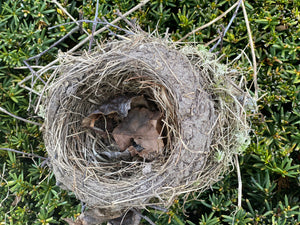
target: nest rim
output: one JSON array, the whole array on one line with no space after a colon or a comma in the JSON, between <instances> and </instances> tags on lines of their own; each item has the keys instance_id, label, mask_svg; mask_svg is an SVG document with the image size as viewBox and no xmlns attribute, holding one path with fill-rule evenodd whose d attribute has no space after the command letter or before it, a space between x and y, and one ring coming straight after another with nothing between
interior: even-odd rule
<instances>
[{"instance_id":1,"label":"nest rim","mask_svg":"<svg viewBox=\"0 0 300 225\"><path fill-rule=\"evenodd\" d=\"M60 56L61 62L53 77L57 77L48 89L48 96L43 106L46 110L44 138L55 176L64 188L74 191L77 197L94 207L107 208L117 211L130 207L144 207L149 204L162 204L166 207L170 206L177 195L197 190L203 190L220 179L220 175L224 174L232 162L232 155L241 152L239 145L247 145L249 128L246 119L244 105L238 101L235 96L238 91L233 89L231 83L226 81L228 73L214 58L205 51L194 48L178 48L155 38L136 36L129 41L119 41L102 46L99 54L99 49L90 54L84 53L68 55L64 54ZM58 133L54 128L53 124L61 123L65 125L67 118L61 111L76 114L76 119L71 120L70 125L79 117L86 116L88 106L83 110L78 112L62 102L69 98L68 103L72 105L73 97L78 95L77 91L83 87L85 94L102 83L96 90L102 90L103 94L92 91L98 99L104 94L103 85L107 82L106 78L113 74L117 74L117 84L126 80L134 80L137 75L142 76L146 74L153 76L143 79L137 85L129 82L128 87L140 90L141 85L144 90L132 93L147 94L156 103L159 109L165 113L164 117L166 120L164 124L167 128L169 137L167 146L170 150L163 161L159 160L152 163L139 162L142 166L137 170L133 171L135 176L122 182L107 179L100 180L99 175L92 168L106 165L93 164L91 166L71 150L67 150L68 146L64 141L60 143L64 135L68 136L69 130L62 126ZM182 126L182 118L187 112L178 100L178 93L173 93L177 86L172 84L177 82L179 88L183 80L179 80L177 71L173 71L168 60L163 60L160 54L164 54L173 57L178 61L185 60L185 65L192 71L188 76L205 75L200 79L196 78L202 89L197 86L194 90L199 91L198 95L206 99L207 105L202 107L207 107L212 115L209 124L211 129L205 131L209 133L211 139L206 145L210 148L200 152L194 150L185 139L183 130L192 126L186 122ZM168 171L167 175L176 172L169 167L182 163L182 148L190 158L196 154L201 157L201 163L197 167L197 174L191 175L193 169L184 172L180 178L173 177L167 183L159 178L164 175L164 171ZM146 51L145 55L155 52L161 60L158 64L149 65L151 61L144 58L131 57L126 61L121 57L128 57L131 52ZM86 182L88 177L93 177L93 182L102 185L102 190L106 196L110 192L110 199L99 197L99 191L92 190L95 186ZM228 126L234 122L231 139L215 130ZM99 64L91 68L91 64L104 59L109 66L105 69ZM84 83L94 79L98 81L86 88ZM93 77L81 75L81 70L85 73L94 72ZM165 73L169 71L168 75L169 79L163 79L160 73ZM129 90L125 89L112 95L124 94ZM162 70L157 70L159 64L165 64ZM223 98L224 96L231 98L228 104ZM192 160L187 163L190 167L196 163ZM124 66L124 62L132 62L129 67ZM113 90L123 87L110 85ZM70 175L69 184L63 181ZM119 68L113 59L119 59ZM67 86L75 82L78 87ZM152 187L148 186L158 181L159 183ZM225 116L220 112L227 109ZM151 172L143 174L150 167ZM81 133L76 130L70 133ZM181 56L173 56L173 52ZM70 164L70 156L74 162ZM91 143L85 148L91 148ZM119 198L120 193L126 193ZM211 75L214 71L218 75ZM145 179L145 176L151 176L150 178ZM79 167L74 170L74 165ZM191 102L189 110L194 102ZM226 117L226 121L220 121ZM214 140L220 138L219 142ZM96 197L97 201L91 199ZM152 52L147 52L152 48ZM127 50L126 54L122 50ZM59 115L57 119L53 117ZM162 48L165 52L160 51ZM203 63L199 63L202 59ZM77 144L83 146L82 143Z\"/></svg>"}]
</instances>

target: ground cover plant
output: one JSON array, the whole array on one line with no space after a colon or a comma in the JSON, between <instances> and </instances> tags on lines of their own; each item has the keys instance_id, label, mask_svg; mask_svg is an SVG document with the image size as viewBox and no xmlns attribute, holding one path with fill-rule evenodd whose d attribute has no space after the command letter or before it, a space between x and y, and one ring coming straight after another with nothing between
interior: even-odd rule
<instances>
[{"instance_id":1,"label":"ground cover plant","mask_svg":"<svg viewBox=\"0 0 300 225\"><path fill-rule=\"evenodd\" d=\"M242 208L238 208L238 182L235 168L213 187L200 195L196 193L177 199L169 210L159 209L152 209L142 212L157 224L295 224L300 223L300 154L299 149L300 135L299 131L300 105L300 67L299 62L300 43L299 12L300 2L285 0L244 1L252 32L258 68L257 81L259 86L257 103L258 111L249 113L252 129L252 142L239 159L243 185ZM27 91L16 84L30 73L24 66L23 61L42 52L77 26L62 8L64 9L77 20L94 20L97 1L80 1L60 0L61 9L55 1L0 1L0 156L0 224L65 224L64 218L74 218L80 214L82 206L75 198L73 194L59 188L52 174L42 163L47 156L38 123L42 123L42 119L33 113L31 105L36 99ZM237 2L230 0L219 1L193 0L178 1L174 0L152 0L127 18L134 20L145 30L153 31L157 29L158 33L163 34L168 30L173 41L177 41L193 30L215 19ZM254 73L245 19L241 7L221 43L214 51L222 62L233 62L234 67L244 70L249 84L250 91L255 92L252 82ZM83 22L81 28L36 60L30 61L31 65L45 65L54 59L59 50L64 51L70 49L92 32L93 23ZM216 42L207 45L212 40L221 35L234 13L233 9L229 14L206 28L194 33L182 41L204 44L209 50ZM137 1L99 1L99 17L110 21L117 17L117 9L124 13L136 5ZM94 38L98 40L111 38L110 32L117 31L112 26L111 31L106 31ZM41 156L40 158L8 151L12 149ZM28 123L11 117L8 112L36 123ZM119 27L125 27L126 23L120 22ZM98 24L97 29L104 25Z\"/></svg>"}]
</instances>

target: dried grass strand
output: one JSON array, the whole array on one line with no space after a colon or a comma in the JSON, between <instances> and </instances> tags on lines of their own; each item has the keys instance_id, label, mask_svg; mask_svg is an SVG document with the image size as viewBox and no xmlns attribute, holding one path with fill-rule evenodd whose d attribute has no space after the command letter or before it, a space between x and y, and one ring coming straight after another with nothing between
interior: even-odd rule
<instances>
[{"instance_id":1,"label":"dried grass strand","mask_svg":"<svg viewBox=\"0 0 300 225\"><path fill-rule=\"evenodd\" d=\"M253 79L255 92L254 95L256 101L258 98L258 92L257 75L257 66L255 53L255 49L253 41L252 34L250 26L246 9L243 0L242 3L242 7L245 20L248 36L249 40L249 44L251 49L252 58L253 66Z\"/></svg>"},{"instance_id":2,"label":"dried grass strand","mask_svg":"<svg viewBox=\"0 0 300 225\"><path fill-rule=\"evenodd\" d=\"M234 4L227 10L219 16L213 20L208 23L201 26L197 28L190 32L180 39L179 38L178 42L181 42L191 35L192 35L201 30L206 28L207 27L208 27L216 22L225 16L231 11L238 5L239 1L238 1Z\"/></svg>"}]
</instances>

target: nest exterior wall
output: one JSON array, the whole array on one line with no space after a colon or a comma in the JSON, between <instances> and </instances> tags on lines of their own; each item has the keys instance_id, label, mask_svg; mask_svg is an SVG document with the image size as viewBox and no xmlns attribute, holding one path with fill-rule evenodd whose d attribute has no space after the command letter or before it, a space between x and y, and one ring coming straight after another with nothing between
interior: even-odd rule
<instances>
[{"instance_id":1,"label":"nest exterior wall","mask_svg":"<svg viewBox=\"0 0 300 225\"><path fill-rule=\"evenodd\" d=\"M226 170L234 152L230 150L239 144L234 135L230 143L219 143L216 138L226 141L222 136L223 130L229 130L220 126L232 126L231 132L236 132L245 125L241 106L234 101L227 104L236 111L241 112L242 119L236 119L234 115L226 117L228 122L219 122L221 109L220 98L214 96L212 88L215 84L214 74L216 65L211 65L203 58L210 58L198 52L192 55L174 47L161 40L137 35L129 41L120 41L111 43L92 53L83 53L76 56L72 55L62 55L60 67L54 72L56 77L48 90L48 94L44 106L46 110L44 139L46 146L57 181L62 187L73 191L78 198L90 206L109 210L101 212L103 217L113 218L127 208L134 207L143 207L149 204L162 204L167 207L171 205L173 200L177 195L195 190L202 190L218 180L220 174ZM164 121L169 137L169 143L163 157L150 162L137 162L130 168L124 168L112 169L118 164L107 164L94 161L92 156L94 146L102 146L95 135L80 126L82 119L111 97L127 93L148 94L152 97L164 115ZM216 162L215 157L216 149L225 151L225 158ZM219 91L221 93L230 91L224 86L227 90ZM109 165L110 169L106 170Z\"/></svg>"}]
</instances>

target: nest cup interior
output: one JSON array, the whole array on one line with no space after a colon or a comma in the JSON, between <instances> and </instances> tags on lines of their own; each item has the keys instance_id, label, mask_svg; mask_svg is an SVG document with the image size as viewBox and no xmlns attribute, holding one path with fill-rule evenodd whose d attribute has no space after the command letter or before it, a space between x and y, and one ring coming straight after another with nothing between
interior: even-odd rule
<instances>
[{"instance_id":1,"label":"nest cup interior","mask_svg":"<svg viewBox=\"0 0 300 225\"><path fill-rule=\"evenodd\" d=\"M107 178L106 182L113 183L117 183L121 180L129 180L133 175L135 180L137 176L142 175L145 161L145 159L138 157L133 158L133 160L99 160L99 155L106 159L102 153L107 153L113 151L118 151L114 147L112 136L109 137L109 143L103 141L101 134L90 128L86 128L82 126L82 120L97 109L102 105L120 96L144 96L151 105L151 107L162 113L161 123L162 127L161 137L164 143L163 154L151 160L152 168L162 166L167 160L170 154L170 150L172 147L172 139L175 135L175 131L178 125L175 122L175 110L176 104L170 104L170 102L176 102L168 94L165 87L158 81L148 76L146 70L137 71L137 68L126 68L123 64L124 71L107 70L106 73L98 74L96 70L92 76L87 75L83 82L76 84L76 91L69 96L65 101L64 105L68 107L69 112L65 122L67 124L66 149L66 154L73 160L73 166L84 172L88 169L96 177ZM109 116L101 115L99 120L95 124L95 126L105 123ZM165 95L162 100L162 91ZM167 111L165 107L169 107Z\"/></svg>"}]
</instances>

